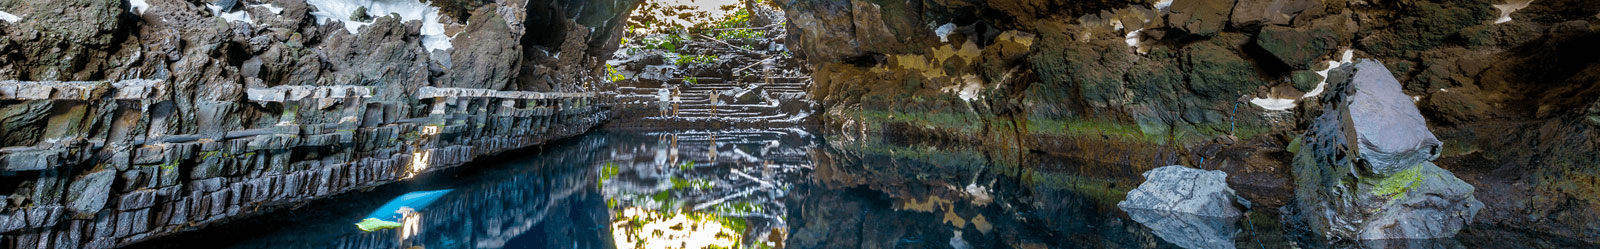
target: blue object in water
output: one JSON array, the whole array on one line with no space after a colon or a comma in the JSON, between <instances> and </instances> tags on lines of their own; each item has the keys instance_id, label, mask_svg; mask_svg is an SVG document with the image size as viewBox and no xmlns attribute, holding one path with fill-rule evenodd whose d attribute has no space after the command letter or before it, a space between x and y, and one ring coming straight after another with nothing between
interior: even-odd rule
<instances>
[{"instance_id":1,"label":"blue object in water","mask_svg":"<svg viewBox=\"0 0 1600 249\"><path fill-rule=\"evenodd\" d=\"M394 223L402 218L402 214L398 212L403 208L408 208L414 210L420 210L453 190L451 189L445 189L443 190L421 191L406 193L390 201L367 215L362 222L357 224L358 228L362 228L363 231L370 231L393 227L384 225L385 224ZM377 225L372 225L362 226L369 223Z\"/></svg>"}]
</instances>

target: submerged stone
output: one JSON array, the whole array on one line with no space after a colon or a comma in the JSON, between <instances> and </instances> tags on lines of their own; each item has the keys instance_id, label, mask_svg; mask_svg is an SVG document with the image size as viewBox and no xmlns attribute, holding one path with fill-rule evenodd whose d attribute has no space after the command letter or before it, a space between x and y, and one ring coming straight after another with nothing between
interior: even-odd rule
<instances>
[{"instance_id":1,"label":"submerged stone","mask_svg":"<svg viewBox=\"0 0 1600 249\"><path fill-rule=\"evenodd\" d=\"M1379 61L1363 60L1333 70L1329 94L1324 99L1325 112L1314 120L1294 161L1297 209L1311 230L1330 240L1432 239L1453 237L1484 205L1473 197L1473 187L1430 162L1438 156L1441 143L1427 128L1423 118L1388 70Z\"/></svg>"},{"instance_id":2,"label":"submerged stone","mask_svg":"<svg viewBox=\"0 0 1600 249\"><path fill-rule=\"evenodd\" d=\"M1221 171L1197 169L1176 165L1153 169L1144 173L1146 181L1130 192L1125 200L1118 203L1118 207L1128 214L1131 219L1149 228L1160 238L1184 248L1235 248L1232 237L1237 231L1236 222L1243 212L1234 203L1239 203L1248 206L1248 202L1239 197L1226 183L1227 173Z\"/></svg>"}]
</instances>

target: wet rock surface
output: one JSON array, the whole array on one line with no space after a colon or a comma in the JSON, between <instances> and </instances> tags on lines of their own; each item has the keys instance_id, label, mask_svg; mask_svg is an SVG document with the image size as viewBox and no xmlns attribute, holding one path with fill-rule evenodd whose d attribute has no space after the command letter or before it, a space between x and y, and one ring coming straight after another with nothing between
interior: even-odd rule
<instances>
[{"instance_id":1,"label":"wet rock surface","mask_svg":"<svg viewBox=\"0 0 1600 249\"><path fill-rule=\"evenodd\" d=\"M600 91L603 63L610 57L622 22L639 1L458 1L454 2L275 0L199 1L138 0L130 1L0 1L0 11L19 18L0 23L0 129L0 194L9 202L0 209L0 248L109 248L194 229L460 165L477 158L579 134L606 120L613 96ZM332 9L367 9L368 17L351 16L359 13ZM531 23L531 16L548 17Z\"/></svg>"},{"instance_id":2,"label":"wet rock surface","mask_svg":"<svg viewBox=\"0 0 1600 249\"><path fill-rule=\"evenodd\" d=\"M1296 154L1294 169L1296 177L1296 211L1314 233L1334 241L1450 238L1470 222L1485 205L1473 197L1474 188L1451 173L1433 164L1441 144L1427 127L1421 115L1401 91L1398 83L1384 66L1373 60L1363 60L1334 69L1329 95L1323 98L1325 109L1302 140L1304 144Z\"/></svg>"}]
</instances>

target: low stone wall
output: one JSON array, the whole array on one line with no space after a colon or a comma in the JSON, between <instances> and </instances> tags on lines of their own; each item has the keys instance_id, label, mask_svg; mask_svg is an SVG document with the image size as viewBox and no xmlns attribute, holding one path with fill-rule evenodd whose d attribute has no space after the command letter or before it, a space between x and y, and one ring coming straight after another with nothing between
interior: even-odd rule
<instances>
[{"instance_id":1,"label":"low stone wall","mask_svg":"<svg viewBox=\"0 0 1600 249\"><path fill-rule=\"evenodd\" d=\"M119 246L363 188L397 181L430 171L457 166L476 158L580 134L604 121L609 113L611 96L589 93L558 93L422 87L407 98L373 98L374 89L364 86L284 86L244 89L244 101L185 101L172 99L171 84L163 81L132 80L115 82L46 82L0 81L0 111L6 111L4 136L27 133L33 144L0 148L0 248L106 248ZM179 115L176 105L193 106L192 113ZM199 132L174 134L169 127L186 130Z\"/></svg>"}]
</instances>

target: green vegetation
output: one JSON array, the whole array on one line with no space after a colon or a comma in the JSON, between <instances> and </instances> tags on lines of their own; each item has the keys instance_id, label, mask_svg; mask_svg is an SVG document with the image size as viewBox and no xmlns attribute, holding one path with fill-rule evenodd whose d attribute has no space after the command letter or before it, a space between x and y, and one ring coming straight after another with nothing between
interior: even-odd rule
<instances>
[{"instance_id":1,"label":"green vegetation","mask_svg":"<svg viewBox=\"0 0 1600 249\"><path fill-rule=\"evenodd\" d=\"M676 34L668 34L660 37L648 37L640 40L643 46L642 49L655 49L664 50L668 52L677 52L677 49L684 43L686 39Z\"/></svg>"},{"instance_id":2,"label":"green vegetation","mask_svg":"<svg viewBox=\"0 0 1600 249\"><path fill-rule=\"evenodd\" d=\"M1422 174L1420 172L1423 167L1418 165L1382 179L1373 186L1372 194L1376 195L1389 197L1392 200L1403 199L1407 192L1421 183Z\"/></svg>"},{"instance_id":3,"label":"green vegetation","mask_svg":"<svg viewBox=\"0 0 1600 249\"><path fill-rule=\"evenodd\" d=\"M690 76L683 78L683 81L690 84L698 84L698 81L696 77L692 76Z\"/></svg>"},{"instance_id":4,"label":"green vegetation","mask_svg":"<svg viewBox=\"0 0 1600 249\"><path fill-rule=\"evenodd\" d=\"M708 64L713 62L717 60L720 56L713 54L709 55L691 55L681 56L673 63L679 66L689 65Z\"/></svg>"},{"instance_id":5,"label":"green vegetation","mask_svg":"<svg viewBox=\"0 0 1600 249\"><path fill-rule=\"evenodd\" d=\"M597 180L597 187L602 188L605 181L609 180L613 178L620 173L620 168L616 166L612 163L608 162L601 167L599 174L599 180Z\"/></svg>"},{"instance_id":6,"label":"green vegetation","mask_svg":"<svg viewBox=\"0 0 1600 249\"><path fill-rule=\"evenodd\" d=\"M614 82L618 82L626 80L626 77L618 72L613 66L608 64L605 68L607 76L606 77L608 81Z\"/></svg>"},{"instance_id":7,"label":"green vegetation","mask_svg":"<svg viewBox=\"0 0 1600 249\"><path fill-rule=\"evenodd\" d=\"M887 111L864 111L860 113L868 121L874 123L901 122L934 129L952 129L963 134L975 134L982 131L982 121L971 120L969 116L960 114L937 112L909 112Z\"/></svg>"},{"instance_id":8,"label":"green vegetation","mask_svg":"<svg viewBox=\"0 0 1600 249\"><path fill-rule=\"evenodd\" d=\"M669 180L673 183L672 189L675 190L685 189L706 190L711 189L715 187L715 182L710 181L701 179L684 180L684 179L673 178Z\"/></svg>"}]
</instances>

